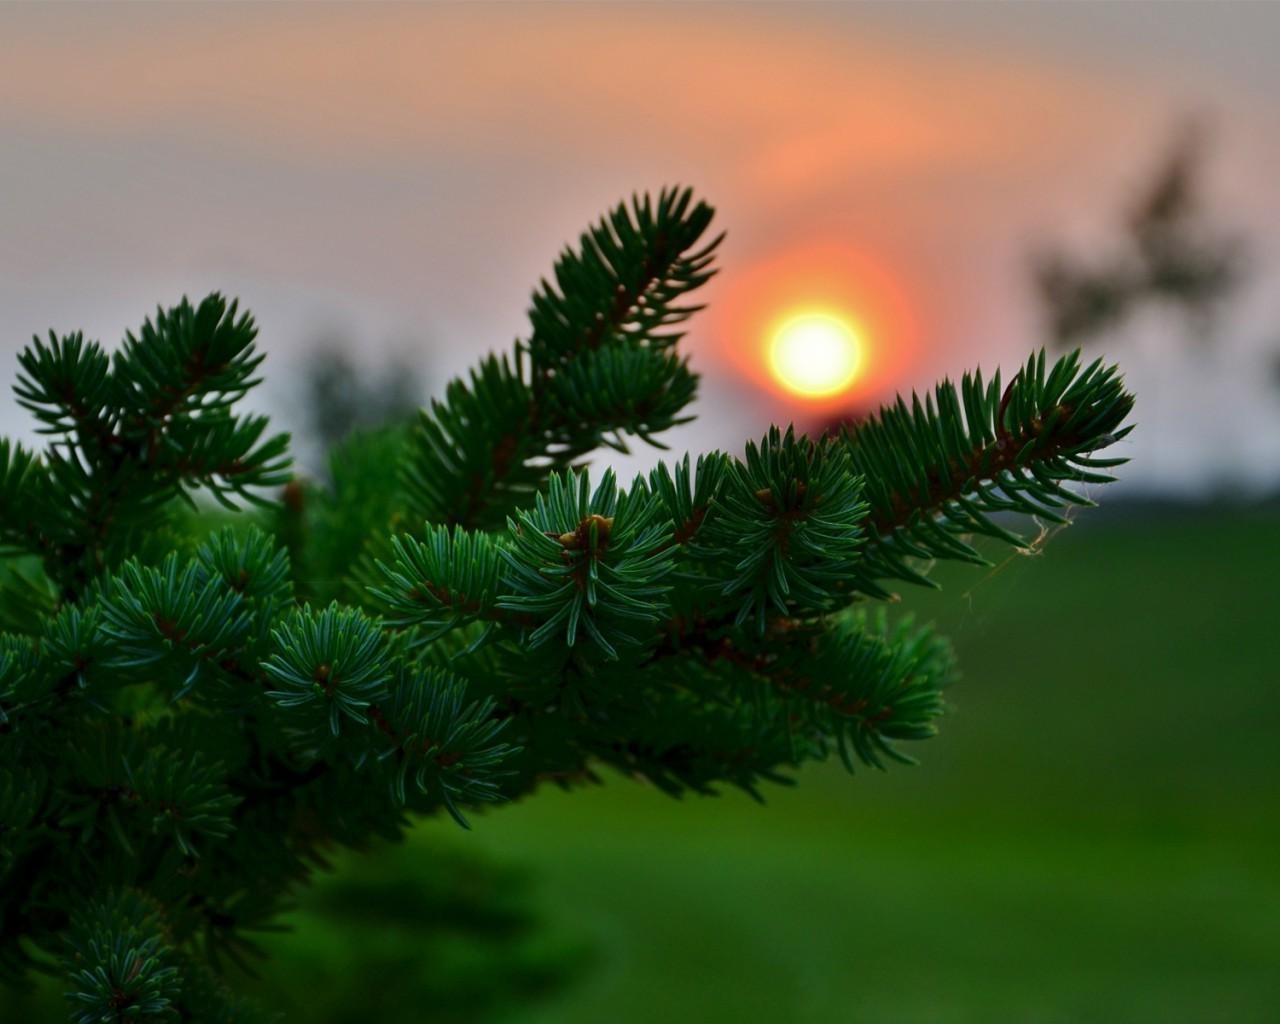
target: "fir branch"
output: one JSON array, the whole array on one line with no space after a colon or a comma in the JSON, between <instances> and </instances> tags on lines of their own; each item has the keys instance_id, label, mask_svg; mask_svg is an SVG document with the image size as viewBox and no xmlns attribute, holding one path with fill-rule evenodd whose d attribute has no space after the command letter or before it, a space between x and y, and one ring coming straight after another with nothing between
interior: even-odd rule
<instances>
[{"instance_id":1,"label":"fir branch","mask_svg":"<svg viewBox=\"0 0 1280 1024\"><path fill-rule=\"evenodd\" d=\"M609 434L618 435L607 443L626 449L622 434L633 433L652 443L655 435L682 420L679 413L695 395L696 379L684 362L662 354L681 337L673 329L699 308L680 303L712 276L711 265L719 238L695 250L711 221L712 209L704 203L694 203L690 190L663 190L656 205L647 197L622 205L582 237L581 252L565 251L556 265L556 287L546 283L533 297L530 340L516 346L514 359L490 357L465 381L455 379L423 418L403 475L411 501L410 519L474 529L498 528L512 507L526 505L551 472L571 468ZM602 394L621 404L604 404Z\"/></svg>"},{"instance_id":2,"label":"fir branch","mask_svg":"<svg viewBox=\"0 0 1280 1024\"><path fill-rule=\"evenodd\" d=\"M444 402L433 401L430 413L424 411L402 476L413 519L441 525L459 525L469 529L494 529L504 521L507 509L531 499L546 470L534 461L547 455L551 446L539 424L541 415L518 351L514 365L508 357L489 356L471 373L469 382L454 380L447 386ZM558 453L561 460L575 459L586 449L572 448Z\"/></svg>"},{"instance_id":3,"label":"fir branch","mask_svg":"<svg viewBox=\"0 0 1280 1024\"><path fill-rule=\"evenodd\" d=\"M98 450L113 441L114 417L110 409L111 392L110 361L97 342L85 343L81 331L61 338L50 330L47 346L39 337L33 337L32 346L19 355L20 364L26 372L19 375L14 387L19 404L33 412L42 423L40 433L68 435L81 449Z\"/></svg>"},{"instance_id":4,"label":"fir branch","mask_svg":"<svg viewBox=\"0 0 1280 1024\"><path fill-rule=\"evenodd\" d=\"M1006 388L976 376L820 442L774 430L737 462L720 453L661 466L623 491L608 471L594 489L578 462L596 446L653 437L683 418L697 379L673 348L719 241L703 242L711 210L682 191L621 205L558 262L554 282L535 293L531 336L509 357L490 357L422 417L397 490L390 469L404 443L389 433L341 452L332 497L290 489L289 553L255 529L186 536L155 530L166 521L204 534L208 526L167 516L173 499L205 486L229 505L285 478L285 439L268 437L264 419L233 415L234 404L257 380L253 321L217 296L158 314L110 360L79 335L37 341L24 353L18 395L52 439L40 458L0 441L0 546L25 558L0 567L0 684L0 972L11 981L59 957L81 1019L253 1020L253 1010L227 993L214 972L254 950L245 932L270 925L288 892L335 848L400 837L412 815L439 814L522 794L548 779L568 787L609 763L673 794L791 782L795 767L838 750L848 766L906 760L895 744L930 736L954 670L948 648L927 632L855 608L891 578L921 578L914 558L979 558L967 533L1019 540L991 517L1004 510L1051 516L1120 461L1092 455L1124 435L1130 401L1113 369L1034 358ZM304 597L374 583L361 602L388 612L385 619L338 603L299 606L290 572L303 576ZM379 524L417 521L424 535L383 537Z\"/></svg>"},{"instance_id":5,"label":"fir branch","mask_svg":"<svg viewBox=\"0 0 1280 1024\"><path fill-rule=\"evenodd\" d=\"M653 628L664 607L660 599L668 588L661 580L671 570L671 556L666 543L668 532L659 520L660 504L638 479L631 493L618 492L612 471L607 470L592 494L587 473L552 476L546 496L538 495L533 509L522 513L509 524L512 544L499 552L509 571L503 579L505 594L496 602L497 608L532 615L537 627L522 632L522 640L535 649L559 637L569 649L575 646L580 628L603 657L616 660L619 647L634 646Z\"/></svg>"},{"instance_id":6,"label":"fir branch","mask_svg":"<svg viewBox=\"0 0 1280 1024\"><path fill-rule=\"evenodd\" d=\"M48 543L41 530L39 514L41 506L38 496L43 490L45 472L34 454L6 439L0 439L0 555L18 551L42 555Z\"/></svg>"},{"instance_id":7,"label":"fir branch","mask_svg":"<svg viewBox=\"0 0 1280 1024\"><path fill-rule=\"evenodd\" d=\"M696 393L697 377L688 367L688 361L662 349L616 346L584 352L559 370L549 381L550 418L558 424L557 433L566 438L596 438L623 454L629 452L623 435L631 434L658 448L667 447L654 436L694 418L681 415Z\"/></svg>"},{"instance_id":8,"label":"fir branch","mask_svg":"<svg viewBox=\"0 0 1280 1024\"><path fill-rule=\"evenodd\" d=\"M104 1021L133 1021L142 1024L172 1020L182 984L164 926L162 909L158 903L135 890L117 890L90 902L71 920L63 961L74 989L66 995L73 1005L72 1018L79 1024L99 1024Z\"/></svg>"},{"instance_id":9,"label":"fir branch","mask_svg":"<svg viewBox=\"0 0 1280 1024\"><path fill-rule=\"evenodd\" d=\"M910 409L902 399L869 420L843 431L839 441L848 449L854 470L865 478L865 496L871 507L865 523L867 540L853 588L876 597L888 595L877 581L888 578L929 582L909 561L913 558L953 558L984 564L984 560L962 537L969 533L985 534L1022 547L1026 542L988 517L995 512L1017 512L1063 522L1060 510L1065 504L1090 505L1088 498L1066 487L1065 483L1104 483L1113 478L1105 472L1125 460L1094 458L1093 453L1118 441L1133 428L1120 426L1134 403L1115 369L1096 362L1081 370L1078 352L1061 358L1049 369L1042 350L1001 391L999 374L985 385L980 374L964 376L959 389L945 381L922 401L914 395Z\"/></svg>"},{"instance_id":10,"label":"fir branch","mask_svg":"<svg viewBox=\"0 0 1280 1024\"><path fill-rule=\"evenodd\" d=\"M396 627L419 626L427 630L422 640L429 642L449 631L477 620L496 621L504 613L495 605L499 594L500 555L497 543L485 534L473 534L456 527L451 531L445 526L428 527L424 542L407 535L396 535L391 542L396 558L395 567L377 562L387 585L372 589L374 597L384 602L389 614L388 624Z\"/></svg>"},{"instance_id":11,"label":"fir branch","mask_svg":"<svg viewBox=\"0 0 1280 1024\"><path fill-rule=\"evenodd\" d=\"M391 791L401 805L409 801L406 785L410 781L423 796L438 795L453 819L464 828L470 828L458 805L503 800L498 781L512 773L500 766L519 749L497 739L508 724L494 717L492 700L466 701L466 683L441 668L430 667L399 676L382 705L370 707L370 716L388 745L378 758L393 765L390 777Z\"/></svg>"},{"instance_id":12,"label":"fir branch","mask_svg":"<svg viewBox=\"0 0 1280 1024\"><path fill-rule=\"evenodd\" d=\"M726 561L732 565L732 575L722 588L723 599L737 604L735 625L754 619L757 632L763 635L769 610L783 616L829 612L843 603L836 586L854 572L860 558L861 524L868 507L860 501L861 480L853 471L847 452L774 428L759 446L748 443L744 461L731 464L715 503L715 515L708 531L707 543L722 550Z\"/></svg>"},{"instance_id":13,"label":"fir branch","mask_svg":"<svg viewBox=\"0 0 1280 1024\"><path fill-rule=\"evenodd\" d=\"M215 292L194 308L186 299L168 310L157 308L155 320L145 320L137 336L127 331L124 344L113 359L113 387L122 410L122 433L129 439L145 438L151 451L165 428L183 418L225 411L259 381L252 376L265 356L254 353L255 325L249 313L237 317L237 302L228 303Z\"/></svg>"},{"instance_id":14,"label":"fir branch","mask_svg":"<svg viewBox=\"0 0 1280 1024\"><path fill-rule=\"evenodd\" d=\"M343 722L367 724L369 704L385 701L392 672L388 647L377 623L356 609L342 609L336 602L316 614L308 606L296 612L275 631L276 652L261 667L279 688L266 692L306 736L317 736L325 727L333 738L339 736Z\"/></svg>"},{"instance_id":15,"label":"fir branch","mask_svg":"<svg viewBox=\"0 0 1280 1024\"><path fill-rule=\"evenodd\" d=\"M892 740L924 740L937 733L933 722L943 711L941 692L955 680L955 661L948 644L934 636L930 629L915 629L909 616L890 629L882 612L873 616L860 609L815 643L792 644L770 663L766 678L784 694L802 698L802 714L835 740L845 767L854 771L853 754L865 764L884 770L884 758L910 764L916 762L895 749Z\"/></svg>"},{"instance_id":16,"label":"fir branch","mask_svg":"<svg viewBox=\"0 0 1280 1024\"><path fill-rule=\"evenodd\" d=\"M643 779L675 798L689 792L715 796L719 784L736 786L763 804L761 784L794 785L793 771L802 761L823 755L824 741L813 729L797 725L788 703L761 691L750 701L708 701L687 691L661 689L648 695L642 711L628 721L625 734L602 723L589 749L592 757L633 777Z\"/></svg>"},{"instance_id":17,"label":"fir branch","mask_svg":"<svg viewBox=\"0 0 1280 1024\"><path fill-rule=\"evenodd\" d=\"M179 850L188 858L198 855L192 833L198 833L206 837L225 838L231 831L231 811L242 798L230 792L225 784L226 768L220 762L207 760L201 751L177 750L148 743L145 754L125 761L128 801L150 819L151 832L171 834Z\"/></svg>"},{"instance_id":18,"label":"fir branch","mask_svg":"<svg viewBox=\"0 0 1280 1024\"><path fill-rule=\"evenodd\" d=\"M44 431L59 436L37 467L21 452L0 451L0 498L26 497L24 522L0 513L0 543L16 544L42 556L65 601L74 601L94 579L121 559L133 534L156 526L168 501L203 486L231 508L231 496L261 502L256 489L279 485L287 479L286 435L263 440L267 420L260 417L236 418L229 409L257 380L252 376L263 357L254 353L254 322L215 292L193 308L187 300L143 325L138 337L130 333L110 363L96 343L85 343L79 334L60 339L51 332L48 345L37 338L19 358L25 371L15 387L20 402L45 423Z\"/></svg>"},{"instance_id":19,"label":"fir branch","mask_svg":"<svg viewBox=\"0 0 1280 1024\"><path fill-rule=\"evenodd\" d=\"M111 664L132 671L166 662L184 675L173 700L189 694L205 671L235 669L234 655L254 631L251 616L241 596L195 561L181 565L177 553L172 553L158 569L140 566L136 561L127 562L108 583L102 602L103 630L115 645Z\"/></svg>"},{"instance_id":20,"label":"fir branch","mask_svg":"<svg viewBox=\"0 0 1280 1024\"><path fill-rule=\"evenodd\" d=\"M674 471L662 462L649 475L649 487L663 503L665 513L674 527L670 543L686 548L695 547L714 500L721 490L723 478L730 468L730 459L721 452L699 456L692 472L688 453L675 466Z\"/></svg>"},{"instance_id":21,"label":"fir branch","mask_svg":"<svg viewBox=\"0 0 1280 1024\"><path fill-rule=\"evenodd\" d=\"M701 307L679 305L687 294L709 280L714 253L723 235L695 250L710 224L714 212L705 202L694 203L691 189L663 189L655 206L648 195L620 205L582 236L578 253L566 248L554 267L555 286L544 281L534 296L529 316L532 328L528 348L535 367L543 377L572 360L578 353L621 341L660 348L672 346L681 335L670 330Z\"/></svg>"}]
</instances>

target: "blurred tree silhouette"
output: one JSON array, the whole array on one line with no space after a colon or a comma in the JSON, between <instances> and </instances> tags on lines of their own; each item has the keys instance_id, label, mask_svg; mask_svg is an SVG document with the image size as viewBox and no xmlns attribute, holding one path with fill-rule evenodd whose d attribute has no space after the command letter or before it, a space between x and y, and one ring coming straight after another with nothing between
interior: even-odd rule
<instances>
[{"instance_id":1,"label":"blurred tree silhouette","mask_svg":"<svg viewBox=\"0 0 1280 1024\"><path fill-rule=\"evenodd\" d=\"M368 360L356 361L351 356L352 346L336 335L328 335L317 342L314 354L304 369L302 389L309 430L325 452L357 428L378 426L394 421L407 421L418 413L425 387L417 368L402 357L393 357L374 373Z\"/></svg>"},{"instance_id":2,"label":"blurred tree silhouette","mask_svg":"<svg viewBox=\"0 0 1280 1024\"><path fill-rule=\"evenodd\" d=\"M1202 198L1207 135L1201 122L1184 125L1150 183L1141 191L1126 217L1124 237L1118 252L1095 261L1083 261L1052 248L1035 259L1036 286L1046 309L1050 334L1056 347L1067 350L1118 327L1148 304L1161 303L1176 306L1198 326L1191 336L1203 345L1213 334L1206 326L1221 302L1240 286L1247 274L1247 254L1243 239L1212 224L1205 213Z\"/></svg>"}]
</instances>

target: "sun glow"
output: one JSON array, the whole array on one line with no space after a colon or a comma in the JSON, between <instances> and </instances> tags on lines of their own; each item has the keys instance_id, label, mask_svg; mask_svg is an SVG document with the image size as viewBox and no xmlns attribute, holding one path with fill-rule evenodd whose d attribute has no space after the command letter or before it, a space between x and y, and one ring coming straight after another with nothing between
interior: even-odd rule
<instances>
[{"instance_id":1,"label":"sun glow","mask_svg":"<svg viewBox=\"0 0 1280 1024\"><path fill-rule=\"evenodd\" d=\"M806 397L828 397L847 390L857 377L862 361L862 341L854 327L844 318L830 313L808 312L785 320L773 334L768 351L770 369L784 387Z\"/></svg>"},{"instance_id":2,"label":"sun glow","mask_svg":"<svg viewBox=\"0 0 1280 1024\"><path fill-rule=\"evenodd\" d=\"M724 356L746 379L779 402L769 412L776 418L871 408L877 403L890 400L913 369L920 348L914 311L918 304L902 287L904 276L868 254L839 243L809 243L752 261L736 274L723 304L713 307Z\"/></svg>"}]
</instances>

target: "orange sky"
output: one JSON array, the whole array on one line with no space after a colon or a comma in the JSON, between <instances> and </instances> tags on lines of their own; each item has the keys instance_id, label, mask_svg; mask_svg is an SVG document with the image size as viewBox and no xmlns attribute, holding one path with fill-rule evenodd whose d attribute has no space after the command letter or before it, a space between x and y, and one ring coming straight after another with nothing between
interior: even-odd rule
<instances>
[{"instance_id":1,"label":"orange sky","mask_svg":"<svg viewBox=\"0 0 1280 1024\"><path fill-rule=\"evenodd\" d=\"M878 323L857 405L983 362L1014 362L1042 342L1026 274L1027 253L1038 239L1096 240L1189 110L1218 115L1220 147L1212 185L1224 210L1247 211L1249 222L1280 229L1280 200L1270 182L1280 146L1273 110L1280 88L1265 41L1280 37L1280 18L1268 10L1153 7L1029 11L1016 5L450 5L8 6L0 9L0 269L1 381L12 380L12 354L34 330L86 328L112 342L156 303L217 288L238 292L259 317L265 346L284 361L327 321L375 348L424 339L427 370L437 380L522 331L529 291L562 245L621 196L679 181L710 199L729 234L709 308L688 339L714 415L687 444L733 446L772 420L806 415L795 399L764 388L740 354L753 348L768 305L821 284L868 307L855 312Z\"/></svg>"}]
</instances>

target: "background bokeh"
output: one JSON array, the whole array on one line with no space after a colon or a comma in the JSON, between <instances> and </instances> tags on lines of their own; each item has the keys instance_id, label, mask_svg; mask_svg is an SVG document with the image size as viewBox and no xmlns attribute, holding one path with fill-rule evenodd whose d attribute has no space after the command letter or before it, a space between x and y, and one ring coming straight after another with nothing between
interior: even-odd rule
<instances>
[{"instance_id":1,"label":"background bokeh","mask_svg":"<svg viewBox=\"0 0 1280 1024\"><path fill-rule=\"evenodd\" d=\"M0 7L0 383L7 393L26 339L52 328L114 343L158 305L221 289L255 312L268 358L259 406L295 429L304 470L320 473L322 444L308 396L319 354L339 348L376 383L397 366L413 370L425 394L523 332L528 295L562 246L619 199L679 181L713 202L728 240L686 347L704 378L699 419L670 440L676 450L737 449L773 421L814 423L843 412L790 399L758 371L761 323L819 279L876 313L869 374L847 401L850 414L975 366L1012 368L1051 339L1034 266L1046 250L1105 267L1124 247L1127 220L1189 121L1200 127L1196 222L1241 242L1239 285L1208 311L1153 301L1087 344L1122 363L1139 403L1121 482L1093 495L1105 504L1021 557L994 549L992 570L942 573L942 594L904 594L904 603L955 637L966 675L922 767L851 779L825 765L758 807L742 796L676 803L622 779L585 793L551 793L479 816L471 834L431 821L403 848L350 862L299 909L294 934L266 939L278 962L268 999L308 1017L397 1020L454 1020L436 975L503 1019L522 1021L1273 1021L1280 1011L1280 788L1275 711L1280 445L1280 117L1280 6L1260 4L492 4L387 5L11 4ZM431 930L432 908L469 885L496 916L447 935ZM31 440L30 423L5 402L0 431ZM0 1019L30 1020L15 1002Z\"/></svg>"},{"instance_id":2,"label":"background bokeh","mask_svg":"<svg viewBox=\"0 0 1280 1024\"><path fill-rule=\"evenodd\" d=\"M300 426L287 386L319 339L344 338L366 361L404 357L437 386L522 332L529 294L563 244L622 197L676 182L693 186L720 210L723 269L687 345L705 381L703 415L676 446L736 448L771 421L803 418L808 411L753 376L764 312L751 307L762 280L774 280L781 305L818 273L841 277L851 293L896 311L870 346L866 387L849 398L859 409L977 364L1014 366L1045 339L1031 277L1032 256L1047 244L1106 261L1136 193L1146 186L1187 118L1206 124L1201 196L1208 221L1247 235L1249 280L1212 324L1189 327L1159 309L1127 326L1126 371L1144 399L1127 485L1149 490L1271 487L1280 473L1280 403L1275 402L1275 350L1280 344L1280 199L1273 176L1280 159L1280 66L1273 58L1280 8L1267 4L479 4L5 4L0 22L0 348L12 354L36 332L80 330L111 344L157 305L218 289L237 296L257 315L269 353L267 406ZM1187 331L1212 334L1221 359L1174 358ZM1187 408L1221 407L1231 416L1187 415ZM27 426L6 410L5 430Z\"/></svg>"}]
</instances>

